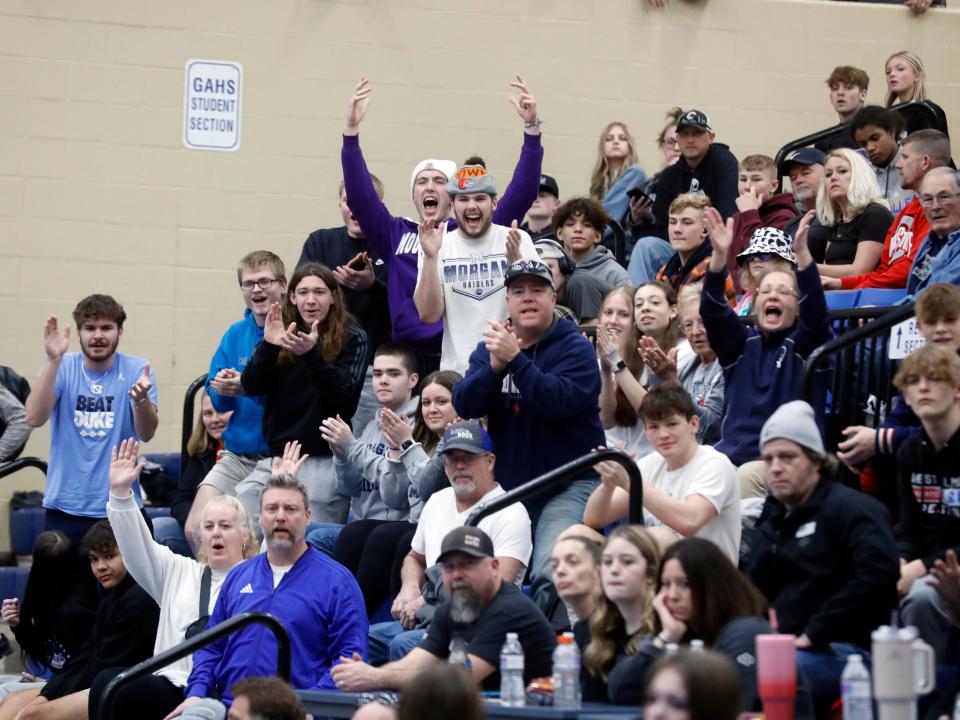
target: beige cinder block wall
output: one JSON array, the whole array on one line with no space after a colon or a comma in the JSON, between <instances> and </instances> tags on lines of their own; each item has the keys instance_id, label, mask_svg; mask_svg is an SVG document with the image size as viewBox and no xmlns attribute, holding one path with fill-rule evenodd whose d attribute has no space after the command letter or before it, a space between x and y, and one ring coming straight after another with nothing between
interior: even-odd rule
<instances>
[{"instance_id":1,"label":"beige cinder block wall","mask_svg":"<svg viewBox=\"0 0 960 720\"><path fill-rule=\"evenodd\" d=\"M50 0L0 5L0 360L33 377L43 360L41 326L49 313L66 320L77 299L91 292L111 292L126 306L129 318L120 348L151 358L159 382L161 427L149 451L177 450L183 390L205 368L222 332L242 309L232 267L250 249L271 248L293 266L306 233L340 223L336 202L342 117L353 84L361 74L371 77L375 91L361 137L369 165L386 183L388 204L398 213L410 213L409 170L422 157L483 154L502 187L511 173L521 142L521 123L506 100L512 76L522 73L538 97L544 125L545 170L557 177L564 196L586 191L599 131L611 118L626 121L638 140L643 167L654 171L660 162L652 141L669 106L703 108L736 154L773 153L783 142L834 122L823 81L835 64L856 64L871 74L870 101L883 101L883 59L901 47L917 51L927 64L930 92L955 122L960 116L954 41L960 29L960 12L946 9L911 19L904 8L806 0L673 0L665 10L653 10L645 0L496 0L467 4L427 0L236 2L232 0ZM236 153L185 150L181 145L185 63L190 57L240 62L244 69L242 144ZM37 473L26 472L8 481L0 493L42 484ZM50 436L44 428L34 433L27 452L45 457ZM7 543L6 514L0 506L0 548Z\"/></svg>"}]
</instances>

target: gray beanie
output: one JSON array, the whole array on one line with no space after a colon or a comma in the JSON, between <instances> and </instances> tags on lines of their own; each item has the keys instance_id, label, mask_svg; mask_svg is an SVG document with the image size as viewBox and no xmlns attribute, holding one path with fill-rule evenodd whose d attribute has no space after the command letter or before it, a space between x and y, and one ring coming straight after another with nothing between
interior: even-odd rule
<instances>
[{"instance_id":1,"label":"gray beanie","mask_svg":"<svg viewBox=\"0 0 960 720\"><path fill-rule=\"evenodd\" d=\"M452 196L463 194L485 193L496 197L496 188L492 177L482 165L465 165L458 169L448 182L447 189L448 194Z\"/></svg>"},{"instance_id":2,"label":"gray beanie","mask_svg":"<svg viewBox=\"0 0 960 720\"><path fill-rule=\"evenodd\" d=\"M781 405L768 419L763 426L760 435L760 446L761 454L764 445L772 440L779 439L789 440L811 451L822 458L826 453L820 431L816 421L814 410L806 401L796 400Z\"/></svg>"}]
</instances>

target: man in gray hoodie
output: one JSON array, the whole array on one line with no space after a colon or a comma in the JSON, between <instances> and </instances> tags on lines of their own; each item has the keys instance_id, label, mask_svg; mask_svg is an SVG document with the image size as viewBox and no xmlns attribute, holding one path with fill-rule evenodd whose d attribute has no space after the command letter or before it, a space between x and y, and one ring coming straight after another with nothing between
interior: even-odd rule
<instances>
[{"instance_id":1,"label":"man in gray hoodie","mask_svg":"<svg viewBox=\"0 0 960 720\"><path fill-rule=\"evenodd\" d=\"M384 343L375 352L373 362L373 388L381 408L356 438L349 425L339 417L326 418L321 425L321 433L333 451L338 492L351 498L351 521L369 520L386 521L407 520L409 508L404 499L404 506L390 507L380 492L380 479L389 469L387 453L391 446L383 431L381 423L384 413L391 413L412 422L416 412L418 398L412 394L419 381L416 371L416 357L410 347L397 343ZM321 551L337 556L333 549L343 525L325 523L309 532L308 542Z\"/></svg>"},{"instance_id":2,"label":"man in gray hoodie","mask_svg":"<svg viewBox=\"0 0 960 720\"><path fill-rule=\"evenodd\" d=\"M607 289L604 294L615 287L630 284L626 269L617 262L613 254L604 246L599 244L609 218L601 203L588 198L581 197L571 199L559 207L554 214L554 227L558 239L575 262L577 271L590 274L603 283Z\"/></svg>"}]
</instances>

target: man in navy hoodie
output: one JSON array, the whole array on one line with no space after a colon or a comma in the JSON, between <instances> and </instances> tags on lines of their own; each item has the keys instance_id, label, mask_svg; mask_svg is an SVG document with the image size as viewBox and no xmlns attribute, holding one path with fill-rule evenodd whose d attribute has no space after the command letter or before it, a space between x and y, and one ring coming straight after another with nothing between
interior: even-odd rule
<instances>
[{"instance_id":1,"label":"man in navy hoodie","mask_svg":"<svg viewBox=\"0 0 960 720\"><path fill-rule=\"evenodd\" d=\"M239 285L247 308L242 319L227 329L211 361L206 387L206 391L215 409L220 413L232 412L229 425L223 434L224 449L213 468L199 486L184 528L185 536L196 553L202 512L207 502L214 496L225 494L234 495L237 484L252 473L258 461L267 456L268 448L262 432L263 404L259 398L246 396L240 383L241 374L256 346L262 339L266 316L271 306L281 301L286 290L285 266L281 258L269 251L254 251L240 259L237 272Z\"/></svg>"},{"instance_id":2,"label":"man in navy hoodie","mask_svg":"<svg viewBox=\"0 0 960 720\"><path fill-rule=\"evenodd\" d=\"M553 317L557 298L550 269L540 261L522 260L511 265L505 277L509 320L492 319L471 358L466 378L454 387L453 403L462 418L488 417L488 428L498 460L498 482L507 491L585 454L605 443L598 403L601 381L594 349L571 321ZM599 480L592 468L550 493L525 501L534 525L534 546L531 572L535 602L546 609L552 595L550 551L558 535L569 526L581 522L586 501Z\"/></svg>"}]
</instances>

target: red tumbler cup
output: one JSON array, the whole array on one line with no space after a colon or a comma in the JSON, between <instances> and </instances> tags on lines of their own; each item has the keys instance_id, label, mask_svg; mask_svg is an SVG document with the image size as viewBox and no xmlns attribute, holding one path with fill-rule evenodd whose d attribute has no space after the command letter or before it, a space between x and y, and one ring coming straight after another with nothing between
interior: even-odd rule
<instances>
[{"instance_id":1,"label":"red tumbler cup","mask_svg":"<svg viewBox=\"0 0 960 720\"><path fill-rule=\"evenodd\" d=\"M796 694L796 657L795 636L788 634L766 634L756 636L756 649L758 689L766 720L794 720L794 705Z\"/></svg>"}]
</instances>

